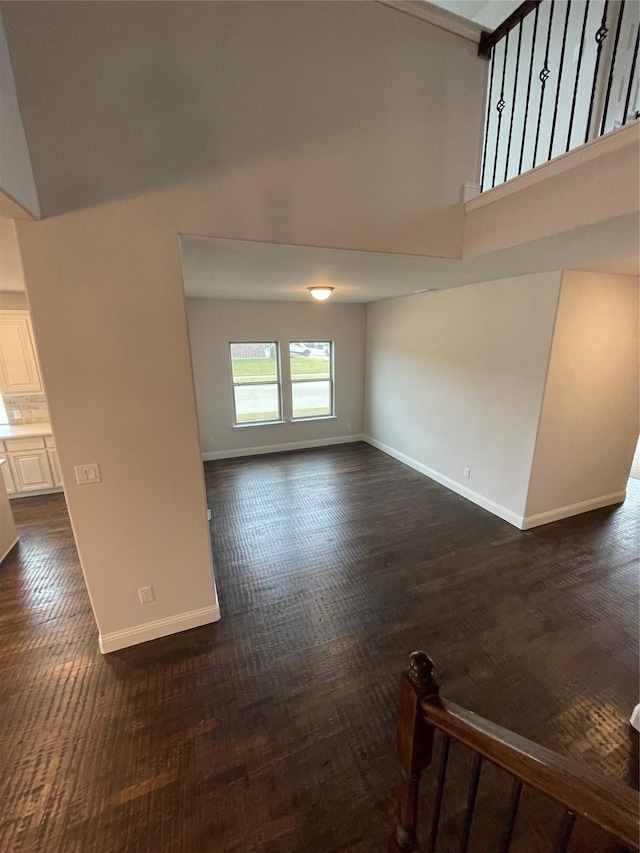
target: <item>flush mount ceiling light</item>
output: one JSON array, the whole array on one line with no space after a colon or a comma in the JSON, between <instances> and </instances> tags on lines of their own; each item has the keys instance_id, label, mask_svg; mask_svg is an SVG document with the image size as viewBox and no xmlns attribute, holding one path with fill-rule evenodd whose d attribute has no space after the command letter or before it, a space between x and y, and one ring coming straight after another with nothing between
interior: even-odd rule
<instances>
[{"instance_id":1,"label":"flush mount ceiling light","mask_svg":"<svg viewBox=\"0 0 640 853\"><path fill-rule=\"evenodd\" d=\"M320 286L312 286L307 288L311 296L315 299L319 301L323 301L328 299L332 294L335 288L330 286L318 285Z\"/></svg>"}]
</instances>

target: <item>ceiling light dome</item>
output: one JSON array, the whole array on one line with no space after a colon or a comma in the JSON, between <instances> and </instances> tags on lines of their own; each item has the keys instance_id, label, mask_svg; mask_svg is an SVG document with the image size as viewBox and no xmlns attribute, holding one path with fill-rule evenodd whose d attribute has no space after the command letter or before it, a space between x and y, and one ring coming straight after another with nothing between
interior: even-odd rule
<instances>
[{"instance_id":1,"label":"ceiling light dome","mask_svg":"<svg viewBox=\"0 0 640 853\"><path fill-rule=\"evenodd\" d=\"M311 296L315 299L319 301L324 301L328 299L332 294L335 289L334 287L322 285L315 286L311 286L307 288Z\"/></svg>"}]
</instances>

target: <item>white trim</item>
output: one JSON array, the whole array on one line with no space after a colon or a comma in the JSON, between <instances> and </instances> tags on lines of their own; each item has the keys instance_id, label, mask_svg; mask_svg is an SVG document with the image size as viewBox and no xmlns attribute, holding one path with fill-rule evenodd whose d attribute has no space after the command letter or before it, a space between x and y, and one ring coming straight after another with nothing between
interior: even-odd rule
<instances>
[{"instance_id":1,"label":"white trim","mask_svg":"<svg viewBox=\"0 0 640 853\"><path fill-rule=\"evenodd\" d=\"M464 182L463 185L463 201L466 205L466 203L477 198L481 195L481 188L480 184L471 182Z\"/></svg>"},{"instance_id":2,"label":"white trim","mask_svg":"<svg viewBox=\"0 0 640 853\"><path fill-rule=\"evenodd\" d=\"M0 561L1 563L4 559L14 547L18 542L20 537L16 536L15 540L7 547L5 551L0 557Z\"/></svg>"},{"instance_id":3,"label":"white trim","mask_svg":"<svg viewBox=\"0 0 640 853\"><path fill-rule=\"evenodd\" d=\"M591 499L545 512L529 516L525 516L522 521L521 529L525 530L553 522L589 511L624 502L626 495L626 491L621 491L616 493Z\"/></svg>"},{"instance_id":4,"label":"white trim","mask_svg":"<svg viewBox=\"0 0 640 853\"><path fill-rule=\"evenodd\" d=\"M636 705L633 711L629 722L636 730L640 731L640 704Z\"/></svg>"},{"instance_id":5,"label":"white trim","mask_svg":"<svg viewBox=\"0 0 640 853\"><path fill-rule=\"evenodd\" d=\"M329 446L366 440L361 434L347 436L301 441L270 445L202 453L202 461L211 461L221 459L276 453L300 449Z\"/></svg>"},{"instance_id":6,"label":"white trim","mask_svg":"<svg viewBox=\"0 0 640 853\"><path fill-rule=\"evenodd\" d=\"M569 151L522 174L490 190L485 191L477 198L465 202L465 212L469 213L491 203L502 199L536 184L588 163L600 157L609 155L629 145L637 144L640 139L640 121L635 120L628 124Z\"/></svg>"},{"instance_id":7,"label":"white trim","mask_svg":"<svg viewBox=\"0 0 640 853\"><path fill-rule=\"evenodd\" d=\"M99 647L101 652L105 654L165 636L218 621L220 617L219 604L210 606L179 614L118 631L99 635Z\"/></svg>"},{"instance_id":8,"label":"white trim","mask_svg":"<svg viewBox=\"0 0 640 853\"><path fill-rule=\"evenodd\" d=\"M377 0L381 4L420 19L432 25L478 44L484 28L480 25L423 0Z\"/></svg>"},{"instance_id":9,"label":"white trim","mask_svg":"<svg viewBox=\"0 0 640 853\"><path fill-rule=\"evenodd\" d=\"M472 490L387 445L368 436L364 435L363 440L390 456L428 477L477 505L519 528L523 520L522 516Z\"/></svg>"}]
</instances>

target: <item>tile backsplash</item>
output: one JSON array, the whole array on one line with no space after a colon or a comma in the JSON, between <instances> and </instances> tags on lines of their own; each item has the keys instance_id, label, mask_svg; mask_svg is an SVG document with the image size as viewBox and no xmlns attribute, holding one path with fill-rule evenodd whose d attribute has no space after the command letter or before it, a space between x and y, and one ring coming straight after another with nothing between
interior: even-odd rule
<instances>
[{"instance_id":1,"label":"tile backsplash","mask_svg":"<svg viewBox=\"0 0 640 853\"><path fill-rule=\"evenodd\" d=\"M50 418L45 396L41 394L35 394L33 395L3 395L3 400L10 425L16 425L49 422ZM20 412L20 417L15 417L14 412Z\"/></svg>"}]
</instances>

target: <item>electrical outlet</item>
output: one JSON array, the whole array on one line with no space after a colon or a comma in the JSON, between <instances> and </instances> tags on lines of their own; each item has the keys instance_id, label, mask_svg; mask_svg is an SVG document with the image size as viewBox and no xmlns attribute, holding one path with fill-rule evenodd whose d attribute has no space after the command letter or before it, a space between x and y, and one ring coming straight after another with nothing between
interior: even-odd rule
<instances>
[{"instance_id":1,"label":"electrical outlet","mask_svg":"<svg viewBox=\"0 0 640 853\"><path fill-rule=\"evenodd\" d=\"M139 588L138 593L139 593L140 603L143 604L150 603L154 601L154 594L152 585L147 587Z\"/></svg>"},{"instance_id":2,"label":"electrical outlet","mask_svg":"<svg viewBox=\"0 0 640 853\"><path fill-rule=\"evenodd\" d=\"M470 475L471 471L469 467L465 467L464 470L464 477L466 478L470 478Z\"/></svg>"},{"instance_id":3,"label":"electrical outlet","mask_svg":"<svg viewBox=\"0 0 640 853\"><path fill-rule=\"evenodd\" d=\"M209 437L208 441L209 445L214 446L215 444L215 438L213 437Z\"/></svg>"},{"instance_id":4,"label":"electrical outlet","mask_svg":"<svg viewBox=\"0 0 640 853\"><path fill-rule=\"evenodd\" d=\"M76 483L79 485L100 483L102 480L99 464L94 463L74 467L76 478Z\"/></svg>"},{"instance_id":5,"label":"electrical outlet","mask_svg":"<svg viewBox=\"0 0 640 853\"><path fill-rule=\"evenodd\" d=\"M207 509L207 519L210 521L212 517L212 514L210 509Z\"/></svg>"},{"instance_id":6,"label":"electrical outlet","mask_svg":"<svg viewBox=\"0 0 640 853\"><path fill-rule=\"evenodd\" d=\"M21 410L11 410L11 415L14 420L18 420L22 419L22 415Z\"/></svg>"},{"instance_id":7,"label":"electrical outlet","mask_svg":"<svg viewBox=\"0 0 640 853\"><path fill-rule=\"evenodd\" d=\"M351 428L351 424L349 421L346 426L349 431Z\"/></svg>"}]
</instances>

